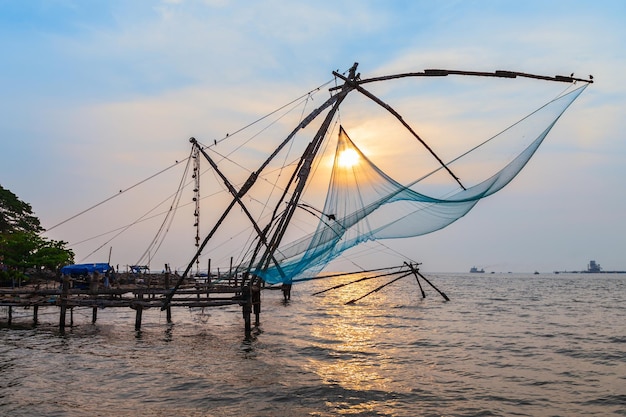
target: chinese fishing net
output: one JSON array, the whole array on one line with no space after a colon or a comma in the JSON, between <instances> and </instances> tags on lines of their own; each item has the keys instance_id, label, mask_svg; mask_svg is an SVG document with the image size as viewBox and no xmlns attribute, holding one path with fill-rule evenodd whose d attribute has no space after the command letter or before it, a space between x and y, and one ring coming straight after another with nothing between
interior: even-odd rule
<instances>
[{"instance_id":1,"label":"chinese fishing net","mask_svg":"<svg viewBox=\"0 0 626 417\"><path fill-rule=\"evenodd\" d=\"M293 281L303 276L312 276L349 248L369 240L413 237L433 232L449 225L464 216L482 199L502 189L523 169L562 114L587 86L587 84L554 99L507 129L485 141L446 164L452 170L465 159L496 142L524 144L507 163L485 178L463 189L459 187L454 191L443 196L435 196L416 191L422 181L443 171L441 167L404 185L390 177L365 156L341 127L339 134L329 188L317 228L313 233L280 248L275 254L280 270L275 265L253 272L270 284ZM356 159L359 163L346 163L342 158Z\"/></svg>"}]
</instances>

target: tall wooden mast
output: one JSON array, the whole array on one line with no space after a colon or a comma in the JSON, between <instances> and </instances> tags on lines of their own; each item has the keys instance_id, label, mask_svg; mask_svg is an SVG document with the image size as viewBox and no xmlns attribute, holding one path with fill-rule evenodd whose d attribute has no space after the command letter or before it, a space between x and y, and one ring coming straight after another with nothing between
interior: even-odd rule
<instances>
[{"instance_id":1,"label":"tall wooden mast","mask_svg":"<svg viewBox=\"0 0 626 417\"><path fill-rule=\"evenodd\" d=\"M268 268L272 260L275 259L275 253L281 242L290 223L309 177L313 161L318 152L333 119L341 103L350 91L354 89L357 78L356 69L359 63L354 63L349 72L345 82L337 95L334 105L328 113L311 142L308 145L303 154L291 180L287 187L288 190L294 185L294 190L287 204L287 207L279 219L277 224L271 237L268 241L264 251L258 262L252 261L251 265L257 264L251 271L253 275ZM262 242L259 242L255 251L255 255L259 252ZM284 199L280 198L277 208L283 205ZM289 281L290 277L282 276L284 280ZM282 273L279 265L276 265L281 275Z\"/></svg>"}]
</instances>

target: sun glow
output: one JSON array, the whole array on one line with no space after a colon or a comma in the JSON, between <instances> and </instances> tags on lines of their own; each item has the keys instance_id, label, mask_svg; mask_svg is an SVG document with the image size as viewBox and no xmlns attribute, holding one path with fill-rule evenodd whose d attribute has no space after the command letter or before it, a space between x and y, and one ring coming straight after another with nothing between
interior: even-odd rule
<instances>
[{"instance_id":1,"label":"sun glow","mask_svg":"<svg viewBox=\"0 0 626 417\"><path fill-rule=\"evenodd\" d=\"M359 163L360 157L358 153L353 149L347 149L342 151L338 157L338 165L343 168L350 168L354 166Z\"/></svg>"}]
</instances>

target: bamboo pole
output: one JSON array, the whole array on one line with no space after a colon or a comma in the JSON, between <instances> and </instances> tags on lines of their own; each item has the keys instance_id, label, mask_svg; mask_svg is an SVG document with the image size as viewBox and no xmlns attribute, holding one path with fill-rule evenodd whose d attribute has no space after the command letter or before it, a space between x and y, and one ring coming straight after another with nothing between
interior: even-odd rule
<instances>
[{"instance_id":1,"label":"bamboo pole","mask_svg":"<svg viewBox=\"0 0 626 417\"><path fill-rule=\"evenodd\" d=\"M362 296L355 299L349 301L345 303L346 305L351 304L353 304L362 299L372 294L373 293L377 292L383 288L411 274L410 272L402 275L378 287Z\"/></svg>"},{"instance_id":2,"label":"bamboo pole","mask_svg":"<svg viewBox=\"0 0 626 417\"><path fill-rule=\"evenodd\" d=\"M143 307L140 303L136 303L136 315L135 326L135 330L138 331L141 329L142 315ZM141 289L137 294L138 301L143 299L143 292Z\"/></svg>"},{"instance_id":3,"label":"bamboo pole","mask_svg":"<svg viewBox=\"0 0 626 417\"><path fill-rule=\"evenodd\" d=\"M251 318L252 308L251 291L249 285L244 285L242 293L243 303L242 308L244 320L245 330L245 336L248 340L251 336Z\"/></svg>"},{"instance_id":4,"label":"bamboo pole","mask_svg":"<svg viewBox=\"0 0 626 417\"><path fill-rule=\"evenodd\" d=\"M60 299L60 314L59 327L62 333L64 331L66 322L66 316L67 300L69 292L69 278L66 274L63 278L62 287L62 291Z\"/></svg>"},{"instance_id":5,"label":"bamboo pole","mask_svg":"<svg viewBox=\"0 0 626 417\"><path fill-rule=\"evenodd\" d=\"M410 263L404 262L404 264L408 266L412 271L415 276L417 282L421 292L422 296L422 298L425 298L426 296L424 291L422 287L418 277L418 273L415 269L412 263Z\"/></svg>"},{"instance_id":6,"label":"bamboo pole","mask_svg":"<svg viewBox=\"0 0 626 417\"><path fill-rule=\"evenodd\" d=\"M418 271L420 270L416 270L416 273L421 277L432 287L447 301L450 301L446 294L441 291L436 287L425 277Z\"/></svg>"}]
</instances>

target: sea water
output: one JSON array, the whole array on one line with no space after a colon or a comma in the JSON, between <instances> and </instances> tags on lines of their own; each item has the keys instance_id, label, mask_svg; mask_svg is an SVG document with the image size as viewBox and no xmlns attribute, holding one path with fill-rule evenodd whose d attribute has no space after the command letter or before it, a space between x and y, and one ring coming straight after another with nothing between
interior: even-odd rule
<instances>
[{"instance_id":1,"label":"sea water","mask_svg":"<svg viewBox=\"0 0 626 417\"><path fill-rule=\"evenodd\" d=\"M39 309L39 325L32 326L32 310L14 310L12 328L6 328L6 311L0 314L0 416L475 416L589 416L626 415L626 274L560 274L426 274L427 278L451 299L447 302L422 280L427 297L423 299L415 279L405 278L353 304L345 304L386 282L370 280L315 296L311 293L339 284L338 280L322 280L294 285L290 302L284 304L280 291L263 291L261 324L250 341L244 339L241 309L237 307L206 309L173 309L173 324L168 324L163 313L156 309L144 311L142 330L135 331L133 310L112 308L99 310L97 324L91 324L91 309L74 310L74 326L61 333L57 328L58 308Z\"/></svg>"}]
</instances>

